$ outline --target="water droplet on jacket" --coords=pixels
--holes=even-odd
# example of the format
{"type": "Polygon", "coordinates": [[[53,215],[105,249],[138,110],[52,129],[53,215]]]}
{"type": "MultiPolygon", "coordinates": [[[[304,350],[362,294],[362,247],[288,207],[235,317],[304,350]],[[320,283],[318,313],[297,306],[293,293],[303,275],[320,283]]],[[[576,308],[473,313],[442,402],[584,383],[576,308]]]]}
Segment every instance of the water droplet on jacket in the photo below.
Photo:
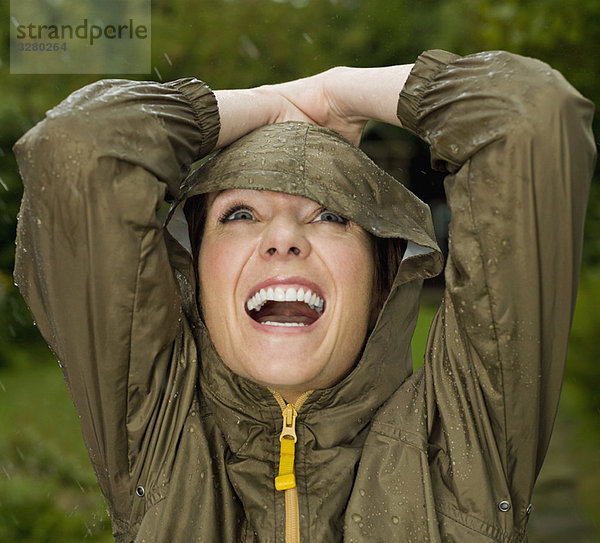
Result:
{"type": "Polygon", "coordinates": [[[393,524],[399,524],[399,518],[396,516],[392,516],[392,520],[393,524]]]}
{"type": "Polygon", "coordinates": [[[355,513],[354,515],[353,513],[351,517],[354,522],[359,523],[362,521],[362,516],[358,514],[355,513]]]}

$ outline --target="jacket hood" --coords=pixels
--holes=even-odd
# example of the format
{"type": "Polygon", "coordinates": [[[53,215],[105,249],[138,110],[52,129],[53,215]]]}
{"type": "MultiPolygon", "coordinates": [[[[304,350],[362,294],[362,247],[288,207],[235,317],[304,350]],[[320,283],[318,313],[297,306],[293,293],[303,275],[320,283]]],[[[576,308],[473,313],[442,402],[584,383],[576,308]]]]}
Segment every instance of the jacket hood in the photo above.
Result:
{"type": "MultiPolygon", "coordinates": [[[[410,341],[417,321],[419,295],[423,279],[437,275],[442,269],[443,259],[435,241],[429,208],[401,184],[371,161],[365,154],[334,131],[306,123],[289,122],[262,127],[238,140],[207,161],[187,178],[182,187],[179,203],[195,195],[234,188],[277,191],[308,198],[355,222],[374,235],[383,238],[400,238],[407,241],[407,247],[388,298],[369,337],[360,360],[354,369],[344,380],[328,390],[315,391],[303,407],[305,421],[309,423],[312,413],[322,413],[310,422],[317,426],[327,420],[323,410],[367,424],[372,415],[412,372],[410,341]]],[[[234,374],[221,363],[206,362],[218,358],[212,346],[207,349],[208,336],[205,329],[203,335],[202,373],[208,395],[218,389],[218,403],[224,403],[237,412],[235,426],[240,427],[238,416],[251,405],[254,410],[267,406],[277,412],[279,408],[268,390],[234,374]]],[[[189,251],[187,223],[179,205],[169,224],[169,231],[189,251]]],[[[264,417],[273,420],[271,412],[264,417]]],[[[247,433],[239,439],[247,440],[247,433]]]]}
{"type": "MultiPolygon", "coordinates": [[[[441,272],[442,260],[435,238],[429,208],[399,182],[380,168],[362,152],[335,131],[303,122],[286,122],[262,127],[236,141],[204,163],[184,181],[178,203],[195,195],[234,188],[276,191],[309,198],[355,222],[375,236],[383,238],[399,238],[408,241],[406,259],[421,256],[416,263],[420,269],[420,273],[406,275],[407,269],[401,270],[400,283],[418,276],[428,278],[441,272]]],[[[184,217],[180,214],[172,219],[169,229],[183,246],[190,250],[187,226],[180,222],[184,217]]]]}

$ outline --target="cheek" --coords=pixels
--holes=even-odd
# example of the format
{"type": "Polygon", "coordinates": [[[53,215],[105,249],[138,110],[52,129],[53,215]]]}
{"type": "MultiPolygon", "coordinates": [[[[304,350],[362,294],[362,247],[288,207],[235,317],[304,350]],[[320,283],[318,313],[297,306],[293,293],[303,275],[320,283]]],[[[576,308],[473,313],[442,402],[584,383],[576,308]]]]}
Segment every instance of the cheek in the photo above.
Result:
{"type": "Polygon", "coordinates": [[[375,271],[375,267],[372,249],[368,241],[360,240],[335,253],[335,261],[333,263],[336,274],[349,288],[353,289],[351,292],[352,296],[356,298],[371,299],[374,284],[373,280],[375,271]]]}
{"type": "Polygon", "coordinates": [[[375,266],[372,247],[370,241],[365,235],[359,235],[350,240],[333,242],[324,247],[327,264],[339,295],[342,303],[339,310],[343,316],[342,330],[344,334],[359,335],[366,331],[370,325],[374,302],[375,266]]]}
{"type": "Polygon", "coordinates": [[[225,301],[231,299],[235,291],[236,282],[242,267],[242,255],[235,243],[227,240],[214,241],[209,239],[203,242],[198,257],[198,267],[200,286],[200,296],[203,313],[206,321],[213,321],[223,306],[225,301]]]}

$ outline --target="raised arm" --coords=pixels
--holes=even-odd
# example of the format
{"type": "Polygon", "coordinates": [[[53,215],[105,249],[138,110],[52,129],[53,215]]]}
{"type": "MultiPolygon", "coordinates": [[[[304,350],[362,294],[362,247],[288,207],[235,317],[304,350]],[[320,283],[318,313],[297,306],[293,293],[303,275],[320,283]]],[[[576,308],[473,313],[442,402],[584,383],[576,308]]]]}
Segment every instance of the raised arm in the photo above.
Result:
{"type": "Polygon", "coordinates": [[[595,148],[591,127],[593,107],[558,73],[542,62],[501,52],[483,53],[462,58],[441,51],[422,55],[401,94],[398,110],[402,123],[430,144],[433,164],[449,173],[444,184],[452,215],[444,301],[431,329],[426,360],[428,419],[432,449],[438,450],[439,478],[434,479],[435,490],[454,506],[441,512],[459,519],[464,514],[505,527],[507,534],[524,527],[533,485],[545,456],[558,403],[579,274],[587,196],[595,160],[595,148]],[[500,501],[507,501],[510,508],[501,510],[500,501]],[[442,466],[452,466],[449,474],[442,466]]]}
{"type": "Polygon", "coordinates": [[[294,81],[248,89],[216,91],[221,119],[221,129],[217,146],[223,146],[253,129],[263,125],[293,120],[309,122],[336,130],[354,144],[358,145],[367,120],[376,119],[401,126],[396,113],[399,93],[407,79],[413,64],[404,65],[375,68],[358,68],[338,67],[316,75],[294,81]]]}
{"type": "MultiPolygon", "coordinates": [[[[173,371],[170,354],[180,326],[180,300],[163,235],[163,226],[155,214],[168,191],[174,196],[191,162],[214,147],[218,130],[217,106],[210,90],[199,81],[185,80],[166,85],[124,81],[103,81],[81,89],[48,113],[46,117],[14,146],[25,188],[18,225],[15,278],[42,333],[61,362],[81,422],[83,432],[100,484],[109,504],[128,504],[135,488],[134,469],[143,441],[149,439],[149,416],[157,417],[163,396],[173,392],[162,386],[167,374],[173,371]]],[[[115,526],[130,513],[126,510],[110,511],[115,526]]]]}

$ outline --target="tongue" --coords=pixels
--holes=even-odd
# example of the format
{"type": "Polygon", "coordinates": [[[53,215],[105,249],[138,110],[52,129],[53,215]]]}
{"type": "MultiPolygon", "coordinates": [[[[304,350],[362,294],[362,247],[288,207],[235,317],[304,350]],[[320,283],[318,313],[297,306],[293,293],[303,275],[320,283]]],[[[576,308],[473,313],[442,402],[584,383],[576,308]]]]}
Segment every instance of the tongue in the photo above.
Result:
{"type": "Polygon", "coordinates": [[[316,321],[320,315],[317,311],[312,309],[306,304],[302,302],[279,302],[269,301],[263,306],[259,312],[251,312],[251,317],[258,322],[261,323],[269,321],[273,322],[290,323],[301,323],[307,326],[316,321]]]}

